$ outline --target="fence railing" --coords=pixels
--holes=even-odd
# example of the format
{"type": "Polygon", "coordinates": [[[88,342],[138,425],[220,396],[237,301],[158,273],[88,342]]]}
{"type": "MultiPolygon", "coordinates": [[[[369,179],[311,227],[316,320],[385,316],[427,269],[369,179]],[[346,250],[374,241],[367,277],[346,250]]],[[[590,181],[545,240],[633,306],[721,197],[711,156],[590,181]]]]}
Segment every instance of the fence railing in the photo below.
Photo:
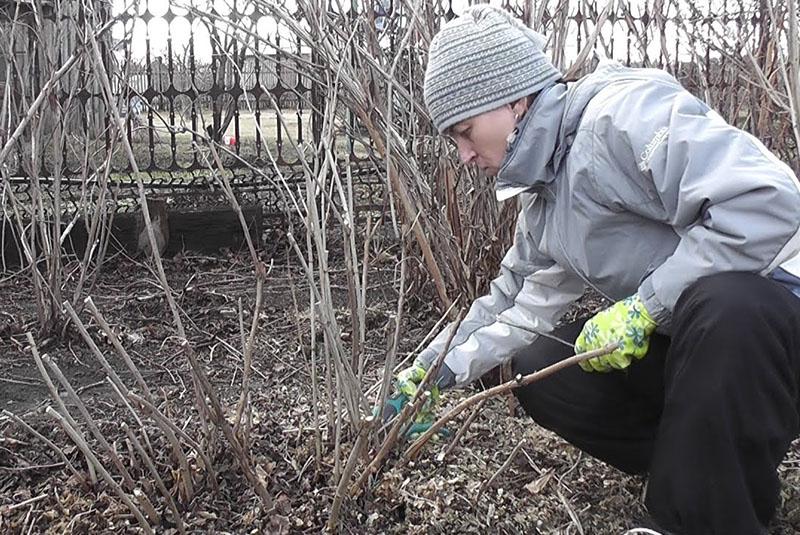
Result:
{"type": "MultiPolygon", "coordinates": [[[[240,191],[277,209],[280,197],[275,191],[275,165],[291,179],[302,158],[313,158],[323,120],[322,83],[307,74],[314,61],[313,50],[305,50],[286,31],[248,2],[237,0],[226,2],[209,1],[194,10],[160,0],[142,0],[137,7],[118,15],[112,39],[103,43],[103,54],[115,77],[113,87],[139,167],[150,174],[148,187],[163,194],[213,191],[209,176],[208,140],[223,144],[222,163],[231,172],[240,191]],[[235,23],[237,32],[228,31],[235,23]]],[[[588,41],[593,41],[595,52],[629,64],[660,67],[671,71],[692,91],[722,112],[729,120],[755,134],[796,169],[800,168],[791,120],[784,109],[767,103],[754,91],[751,81],[741,77],[742,65],[726,61],[720,45],[725,36],[739,36],[742,45],[757,48],[770,23],[761,6],[726,0],[700,10],[687,3],[679,13],[677,1],[612,3],[555,1],[531,2],[503,0],[502,4],[551,37],[550,54],[563,69],[570,65],[588,41]],[[703,44],[695,37],[705,35],[703,44]]],[[[42,181],[60,173],[64,198],[74,198],[85,185],[86,168],[99,165],[107,151],[113,150],[113,184],[121,198],[134,198],[129,163],[121,148],[110,143],[109,112],[88,73],[90,61],[85,61],[71,76],[82,89],[57,95],[74,133],[60,148],[61,158],[43,162],[42,181]],[[49,167],[54,161],[62,162],[59,170],[49,167]]],[[[338,122],[337,149],[367,184],[372,179],[369,140],[363,140],[353,119],[338,122]]],[[[393,47],[410,14],[393,8],[393,1],[372,1],[363,9],[336,15],[344,19],[368,15],[383,29],[382,47],[393,47]]],[[[31,171],[25,164],[27,147],[22,139],[11,162],[18,194],[24,195],[31,171]]],[[[432,12],[444,20],[458,14],[468,2],[440,1],[432,12]]],[[[135,205],[134,201],[121,201],[122,210],[135,205]]]]}

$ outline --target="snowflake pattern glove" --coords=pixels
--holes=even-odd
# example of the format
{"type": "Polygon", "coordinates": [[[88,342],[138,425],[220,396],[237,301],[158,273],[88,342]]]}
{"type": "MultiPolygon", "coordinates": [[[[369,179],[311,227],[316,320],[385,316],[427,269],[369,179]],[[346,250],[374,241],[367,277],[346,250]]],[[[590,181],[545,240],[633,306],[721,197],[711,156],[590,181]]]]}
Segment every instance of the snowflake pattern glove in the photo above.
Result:
{"type": "Polygon", "coordinates": [[[610,354],[593,358],[579,363],[582,369],[587,372],[596,371],[606,372],[612,369],[623,369],[630,365],[633,358],[640,359],[646,355],[649,347],[649,339],[657,324],[649,314],[638,294],[620,301],[601,311],[587,321],[575,343],[576,354],[605,347],[615,342],[619,344],[619,348],[610,354]]]}

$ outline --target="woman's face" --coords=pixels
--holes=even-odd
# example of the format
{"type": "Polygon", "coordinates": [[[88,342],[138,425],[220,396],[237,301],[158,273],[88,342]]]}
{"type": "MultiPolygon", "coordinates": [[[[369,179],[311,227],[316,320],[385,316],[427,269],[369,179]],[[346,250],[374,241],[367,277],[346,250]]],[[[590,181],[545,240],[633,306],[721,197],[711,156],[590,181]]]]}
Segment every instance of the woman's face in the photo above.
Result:
{"type": "Polygon", "coordinates": [[[457,145],[460,159],[466,164],[474,164],[488,176],[496,176],[505,157],[507,148],[507,138],[513,131],[516,125],[518,115],[513,106],[508,104],[460,122],[450,128],[449,134],[457,145]]]}

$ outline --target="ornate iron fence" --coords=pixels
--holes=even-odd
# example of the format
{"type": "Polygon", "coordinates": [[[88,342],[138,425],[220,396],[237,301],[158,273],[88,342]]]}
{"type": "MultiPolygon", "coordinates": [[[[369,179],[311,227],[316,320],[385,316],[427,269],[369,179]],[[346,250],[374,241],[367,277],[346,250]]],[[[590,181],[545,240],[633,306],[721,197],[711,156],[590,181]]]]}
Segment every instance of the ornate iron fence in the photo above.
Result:
{"type": "MultiPolygon", "coordinates": [[[[104,58],[114,74],[114,89],[139,166],[149,174],[148,189],[171,197],[174,202],[206,203],[220,201],[210,177],[207,138],[225,145],[222,160],[238,192],[247,199],[265,203],[268,211],[281,210],[281,197],[274,162],[289,182],[300,179],[299,160],[311,154],[319,140],[323,106],[319,83],[297,66],[313,64],[313,51],[300,47],[255,6],[245,0],[209,1],[207,16],[162,0],[142,0],[137,10],[119,14],[113,42],[103,44],[104,58]],[[220,18],[251,31],[227,34],[220,18]]],[[[738,78],[739,66],[728,64],[708,45],[698,54],[686,30],[702,28],[709,37],[733,30],[757,43],[767,21],[758,8],[747,8],[740,2],[723,0],[717,10],[678,12],[674,2],[658,2],[659,11],[650,3],[617,3],[604,17],[595,50],[630,65],[658,66],[673,72],[687,87],[719,109],[724,104],[729,119],[756,134],[797,170],[798,158],[788,119],[781,114],[738,113],[746,106],[759,105],[738,78]]],[[[75,130],[73,143],[64,143],[61,150],[62,198],[78,200],[85,193],[87,169],[96,169],[109,150],[113,150],[113,184],[122,210],[135,206],[130,167],[120,147],[113,149],[109,135],[109,117],[86,61],[62,83],[60,99],[75,130]]],[[[595,31],[605,3],[555,1],[540,3],[505,0],[501,3],[552,37],[554,61],[567,66],[595,31]]],[[[381,196],[370,147],[361,144],[350,134],[358,127],[352,121],[342,126],[336,145],[370,195],[381,196]]],[[[375,0],[369,3],[391,46],[408,18],[405,4],[395,7],[393,0],[375,0]]],[[[23,143],[18,147],[15,189],[23,195],[29,182],[23,143]]],[[[437,11],[444,20],[454,17],[468,2],[443,0],[437,11]]],[[[40,175],[53,176],[57,170],[45,168],[40,175]]],[[[350,10],[343,18],[360,15],[350,10]]]]}

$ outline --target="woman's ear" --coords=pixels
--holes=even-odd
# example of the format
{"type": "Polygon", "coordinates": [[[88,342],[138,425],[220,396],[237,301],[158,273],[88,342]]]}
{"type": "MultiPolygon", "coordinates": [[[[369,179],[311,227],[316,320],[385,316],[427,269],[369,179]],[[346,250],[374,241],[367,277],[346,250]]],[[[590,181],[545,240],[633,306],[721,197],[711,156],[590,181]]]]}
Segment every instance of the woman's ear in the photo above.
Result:
{"type": "Polygon", "coordinates": [[[527,97],[524,97],[520,99],[511,104],[512,111],[516,117],[522,117],[526,112],[528,108],[528,101],[527,97]]]}

